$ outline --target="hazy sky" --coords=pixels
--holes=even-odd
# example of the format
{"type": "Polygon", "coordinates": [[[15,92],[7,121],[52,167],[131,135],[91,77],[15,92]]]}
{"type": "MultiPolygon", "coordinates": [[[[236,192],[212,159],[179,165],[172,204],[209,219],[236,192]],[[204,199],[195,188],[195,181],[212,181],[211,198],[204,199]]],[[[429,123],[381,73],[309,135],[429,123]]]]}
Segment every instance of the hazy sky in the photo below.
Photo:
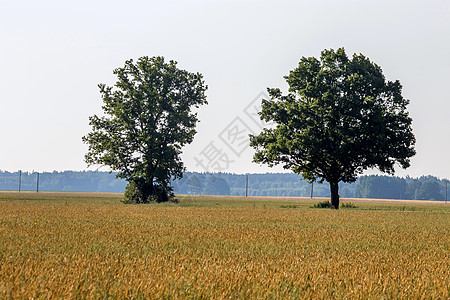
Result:
{"type": "Polygon", "coordinates": [[[417,141],[417,153],[409,170],[399,170],[398,175],[422,176],[430,174],[441,177],[450,177],[450,162],[448,154],[450,145],[450,0],[414,1],[348,1],[242,1],[110,1],[47,1],[0,0],[0,170],[15,171],[19,169],[31,171],[86,170],[83,157],[88,148],[80,140],[89,131],[88,116],[101,113],[102,104],[97,84],[114,85],[112,69],[123,66],[125,59],[161,55],[179,62],[178,67],[194,72],[201,72],[209,88],[207,94],[209,104],[199,110],[198,132],[193,143],[185,148],[183,158],[189,171],[266,172],[281,170],[261,167],[251,162],[252,151],[247,145],[246,134],[260,131],[260,126],[253,114],[267,87],[287,88],[283,77],[296,67],[302,56],[319,56],[323,49],[345,47],[347,54],[362,53],[381,66],[388,80],[400,80],[403,85],[403,95],[412,101],[409,108],[417,141]]]}

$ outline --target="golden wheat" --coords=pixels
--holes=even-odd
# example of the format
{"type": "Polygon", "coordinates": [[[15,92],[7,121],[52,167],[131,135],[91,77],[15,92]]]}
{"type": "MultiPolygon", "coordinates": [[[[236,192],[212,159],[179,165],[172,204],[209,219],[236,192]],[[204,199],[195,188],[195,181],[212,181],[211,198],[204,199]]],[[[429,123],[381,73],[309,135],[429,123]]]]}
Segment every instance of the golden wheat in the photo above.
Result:
{"type": "Polygon", "coordinates": [[[0,298],[205,298],[224,299],[257,298],[261,299],[310,298],[417,298],[448,299],[450,295],[449,269],[450,231],[450,211],[447,206],[399,206],[365,203],[358,209],[334,211],[309,208],[311,202],[262,199],[254,200],[225,197],[182,197],[180,204],[154,205],[123,205],[118,203],[119,195],[60,194],[16,194],[2,193],[0,199],[0,298]]]}

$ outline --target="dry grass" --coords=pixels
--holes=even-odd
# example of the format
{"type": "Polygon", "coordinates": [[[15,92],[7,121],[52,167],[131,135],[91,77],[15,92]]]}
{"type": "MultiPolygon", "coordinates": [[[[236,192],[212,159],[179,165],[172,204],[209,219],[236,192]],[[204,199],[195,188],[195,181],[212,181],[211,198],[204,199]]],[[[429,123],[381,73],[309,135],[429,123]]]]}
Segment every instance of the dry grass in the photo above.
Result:
{"type": "Polygon", "coordinates": [[[417,204],[388,204],[358,203],[359,209],[334,211],[309,208],[312,202],[289,199],[244,199],[236,197],[182,197],[180,204],[154,205],[123,205],[118,202],[121,195],[52,193],[32,194],[0,193],[0,298],[211,298],[215,299],[268,298],[407,298],[449,299],[450,295],[449,267],[450,241],[450,206],[417,204]]]}

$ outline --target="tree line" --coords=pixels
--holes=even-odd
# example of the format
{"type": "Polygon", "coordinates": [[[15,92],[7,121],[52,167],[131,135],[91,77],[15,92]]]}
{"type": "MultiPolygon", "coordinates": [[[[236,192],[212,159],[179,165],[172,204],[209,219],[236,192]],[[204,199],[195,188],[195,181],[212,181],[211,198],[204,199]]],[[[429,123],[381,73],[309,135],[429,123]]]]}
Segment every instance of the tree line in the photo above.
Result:
{"type": "MultiPolygon", "coordinates": [[[[372,175],[368,176],[361,176],[353,183],[339,183],[341,197],[346,198],[410,199],[415,200],[445,200],[445,180],[432,176],[423,176],[419,178],[372,175]]],[[[39,191],[111,192],[124,193],[127,182],[123,179],[117,179],[115,173],[95,171],[59,171],[39,173],[39,191]]],[[[309,183],[298,174],[290,173],[267,173],[263,174],[248,174],[248,196],[302,197],[311,197],[311,191],[314,197],[330,197],[330,191],[327,184],[309,183]]],[[[225,195],[246,196],[246,175],[230,173],[211,173],[185,172],[182,178],[170,181],[175,194],[212,195],[225,195]]],[[[18,190],[19,184],[19,172],[0,171],[0,190],[18,190]]],[[[35,191],[37,187],[37,172],[21,172],[21,190],[35,191]]]]}
{"type": "Polygon", "coordinates": [[[118,192],[123,193],[126,185],[125,180],[117,179],[115,173],[92,171],[81,171],[45,172],[39,173],[39,188],[38,183],[37,172],[14,172],[0,171],[0,190],[6,190],[17,191],[19,188],[19,178],[21,182],[20,187],[22,191],[36,191],[38,187],[40,191],[52,191],[75,192],[118,192]]]}

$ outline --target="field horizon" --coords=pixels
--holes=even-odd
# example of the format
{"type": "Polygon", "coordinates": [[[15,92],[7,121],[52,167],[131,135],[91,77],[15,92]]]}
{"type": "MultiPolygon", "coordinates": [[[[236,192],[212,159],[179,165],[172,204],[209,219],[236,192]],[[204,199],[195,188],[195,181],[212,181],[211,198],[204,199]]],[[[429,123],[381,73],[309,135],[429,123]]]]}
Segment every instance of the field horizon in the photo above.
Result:
{"type": "MultiPolygon", "coordinates": [[[[246,199],[251,201],[260,200],[272,200],[276,201],[278,200],[314,202],[321,201],[325,201],[330,199],[330,197],[300,197],[278,196],[249,196],[223,195],[205,195],[175,194],[175,198],[185,199],[190,197],[201,198],[213,198],[224,199],[228,198],[233,199],[246,199]]],[[[357,198],[352,197],[348,198],[340,198],[340,202],[360,202],[364,203],[368,202],[375,203],[388,203],[411,204],[447,204],[446,200],[422,200],[400,199],[391,199],[369,198],[357,198]]],[[[22,191],[0,190],[0,194],[50,194],[54,195],[61,194],[61,196],[66,196],[71,194],[78,195],[87,195],[85,196],[93,195],[106,196],[110,195],[119,196],[123,196],[125,193],[111,192],[88,192],[56,191],[38,191],[40,192],[25,190],[27,191],[22,191]]]]}

